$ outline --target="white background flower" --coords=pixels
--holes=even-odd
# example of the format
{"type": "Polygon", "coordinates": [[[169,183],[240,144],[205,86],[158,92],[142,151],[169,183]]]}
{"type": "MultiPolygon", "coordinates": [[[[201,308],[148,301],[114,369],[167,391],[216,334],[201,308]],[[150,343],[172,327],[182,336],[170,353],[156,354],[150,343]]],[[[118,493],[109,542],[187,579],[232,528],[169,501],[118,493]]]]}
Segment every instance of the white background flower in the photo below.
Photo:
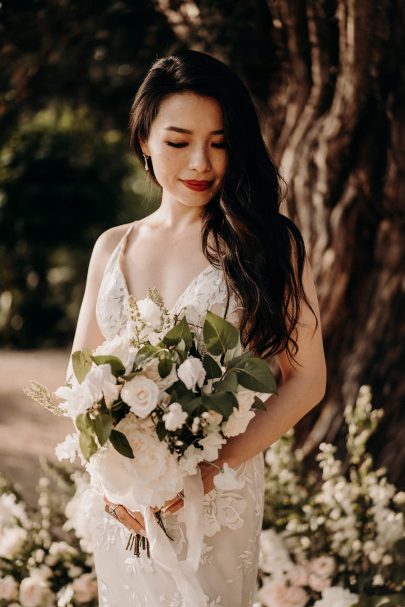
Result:
{"type": "Polygon", "coordinates": [[[97,593],[97,583],[92,573],[83,573],[80,577],[75,579],[73,582],[74,598],[80,603],[85,603],[89,602],[96,597],[97,593]]]}
{"type": "Polygon", "coordinates": [[[263,587],[258,591],[257,596],[265,607],[305,607],[309,597],[303,588],[291,586],[288,586],[284,580],[280,578],[278,578],[265,583],[263,587]]]}
{"type": "Polygon", "coordinates": [[[168,408],[168,412],[163,415],[165,426],[168,431],[175,431],[181,428],[184,424],[187,419],[188,415],[182,408],[180,403],[175,402],[170,404],[168,408]]]}
{"type": "Polygon", "coordinates": [[[335,587],[326,588],[322,593],[322,598],[314,603],[314,607],[350,607],[357,602],[358,596],[357,594],[350,593],[350,591],[341,587],[333,586],[335,587]]]}
{"type": "Polygon", "coordinates": [[[10,527],[2,530],[0,540],[0,556],[11,560],[17,555],[25,541],[27,537],[27,531],[20,527],[10,527]]]}
{"type": "Polygon", "coordinates": [[[16,599],[18,595],[18,585],[14,578],[10,575],[7,575],[0,580],[0,600],[11,601],[16,599]]]}
{"type": "Polygon", "coordinates": [[[131,411],[141,418],[144,419],[154,410],[158,403],[160,391],[155,382],[147,378],[143,374],[139,374],[126,383],[121,390],[121,399],[130,406],[131,411]]]}

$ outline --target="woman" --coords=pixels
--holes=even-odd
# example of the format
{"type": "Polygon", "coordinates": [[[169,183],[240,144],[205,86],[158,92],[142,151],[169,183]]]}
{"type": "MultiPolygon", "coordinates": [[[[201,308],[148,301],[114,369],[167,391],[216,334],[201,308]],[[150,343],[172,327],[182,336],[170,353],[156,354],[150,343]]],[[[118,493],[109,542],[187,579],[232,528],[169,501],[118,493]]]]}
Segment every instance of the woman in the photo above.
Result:
{"type": "MultiPolygon", "coordinates": [[[[239,491],[216,491],[212,479],[217,470],[209,464],[200,464],[205,494],[201,522],[204,532],[203,552],[196,572],[183,569],[184,576],[200,591],[201,605],[228,607],[251,607],[256,587],[259,538],[263,514],[263,452],[320,401],[325,394],[326,373],[316,292],[302,237],[294,223],[279,212],[280,200],[279,176],[263,141],[254,105],[243,83],[226,65],[207,55],[189,50],[155,61],[134,98],[130,120],[132,148],[151,177],[162,189],[161,206],[145,219],[107,230],[97,240],[90,260],[87,282],[72,351],[95,346],[122,331],[129,314],[128,299],[130,293],[138,300],[146,298],[149,287],[156,286],[171,312],[179,311],[184,305],[198,323],[208,309],[224,315],[240,329],[243,348],[260,357],[277,356],[283,383],[267,402],[266,411],[258,411],[243,434],[229,439],[219,452],[216,464],[228,463],[246,483],[239,491]]],[[[170,565],[157,555],[133,557],[125,550],[129,530],[145,534],[143,516],[95,495],[86,505],[90,515],[101,606],[137,607],[174,606],[194,607],[185,597],[170,565]]],[[[188,553],[180,494],[166,504],[166,525],[181,564],[188,553]]]]}

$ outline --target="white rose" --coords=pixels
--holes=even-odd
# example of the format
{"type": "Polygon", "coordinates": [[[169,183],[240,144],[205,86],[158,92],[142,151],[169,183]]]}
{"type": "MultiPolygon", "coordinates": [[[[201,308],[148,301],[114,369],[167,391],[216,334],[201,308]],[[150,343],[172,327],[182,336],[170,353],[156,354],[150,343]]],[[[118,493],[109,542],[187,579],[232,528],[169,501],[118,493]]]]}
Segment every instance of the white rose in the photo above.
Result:
{"type": "Polygon", "coordinates": [[[357,602],[358,598],[357,594],[350,593],[350,591],[341,587],[336,586],[327,588],[322,592],[322,598],[314,603],[314,607],[351,607],[357,602]]]}
{"type": "Polygon", "coordinates": [[[73,587],[75,599],[80,603],[85,603],[89,602],[96,597],[97,593],[97,582],[92,573],[86,573],[77,578],[73,582],[73,587]]]}
{"type": "Polygon", "coordinates": [[[15,579],[10,575],[8,575],[1,579],[0,580],[0,600],[11,601],[17,599],[18,595],[18,585],[15,579]]]}
{"type": "Polygon", "coordinates": [[[179,403],[175,402],[170,404],[168,408],[168,412],[163,415],[163,419],[165,423],[165,428],[169,431],[175,431],[179,429],[183,426],[187,419],[188,415],[185,411],[183,411],[182,407],[179,403]]]}
{"type": "Polygon", "coordinates": [[[127,382],[125,384],[121,390],[121,399],[130,406],[131,411],[144,420],[155,408],[157,406],[160,392],[159,387],[151,380],[142,375],[136,375],[134,378],[127,382]]]}
{"type": "Polygon", "coordinates": [[[26,577],[20,582],[19,596],[19,600],[22,606],[23,607],[41,607],[49,593],[49,589],[46,582],[38,578],[26,577]]]}
{"type": "Polygon", "coordinates": [[[108,355],[115,356],[120,359],[124,366],[126,375],[132,371],[136,354],[135,349],[131,346],[128,335],[124,333],[116,335],[113,339],[107,340],[95,349],[94,355],[108,355]]]}
{"type": "Polygon", "coordinates": [[[198,464],[202,461],[204,457],[202,449],[198,449],[193,445],[189,445],[185,451],[179,462],[179,466],[184,475],[192,475],[196,473],[198,464]]]}
{"type": "Polygon", "coordinates": [[[27,537],[27,531],[20,527],[10,527],[2,530],[0,541],[0,556],[7,559],[11,560],[15,558],[15,557],[21,549],[27,537]]]}
{"type": "Polygon", "coordinates": [[[137,305],[141,316],[144,322],[148,325],[156,328],[160,326],[161,322],[162,311],[157,304],[155,304],[148,296],[147,298],[137,301],[137,305]]]}
{"type": "Polygon", "coordinates": [[[207,436],[197,442],[202,446],[204,451],[203,454],[205,461],[212,462],[218,458],[218,452],[220,448],[226,441],[218,432],[212,432],[207,436]]]}
{"type": "Polygon", "coordinates": [[[236,479],[236,472],[233,468],[229,467],[228,463],[224,463],[222,471],[216,474],[213,478],[213,482],[215,486],[218,490],[226,491],[231,490],[238,490],[244,487],[245,481],[236,479]]]}
{"type": "Polygon", "coordinates": [[[143,375],[157,384],[161,390],[165,390],[173,385],[178,379],[176,370],[176,366],[174,363],[170,372],[165,378],[161,377],[158,370],[158,366],[159,362],[157,358],[153,358],[145,365],[142,371],[143,375]]]}
{"type": "Polygon", "coordinates": [[[196,392],[196,384],[200,387],[203,385],[206,374],[205,370],[200,359],[192,357],[189,357],[180,365],[177,371],[177,375],[189,390],[196,392]]]}
{"type": "Polygon", "coordinates": [[[99,491],[103,491],[110,501],[123,504],[131,510],[136,510],[141,506],[155,506],[159,508],[183,488],[183,480],[177,460],[176,454],[171,454],[166,443],[159,441],[156,435],[153,422],[148,418],[144,420],[139,419],[131,412],[116,425],[117,430],[124,433],[134,453],[134,459],[127,458],[116,451],[111,444],[97,452],[91,459],[88,468],[93,483],[99,491]]]}
{"type": "Polygon", "coordinates": [[[284,580],[279,578],[267,582],[258,592],[256,597],[262,602],[265,607],[304,607],[309,599],[309,596],[302,587],[287,586],[284,580]]]}

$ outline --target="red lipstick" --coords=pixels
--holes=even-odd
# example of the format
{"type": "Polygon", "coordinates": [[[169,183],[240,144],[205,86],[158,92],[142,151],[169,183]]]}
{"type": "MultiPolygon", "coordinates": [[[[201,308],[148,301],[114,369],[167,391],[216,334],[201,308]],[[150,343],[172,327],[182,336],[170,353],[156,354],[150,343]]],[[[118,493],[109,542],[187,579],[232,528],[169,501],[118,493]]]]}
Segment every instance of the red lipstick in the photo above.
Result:
{"type": "Polygon", "coordinates": [[[187,187],[195,191],[203,191],[209,188],[213,182],[213,180],[209,181],[193,180],[181,180],[184,184],[187,187]]]}

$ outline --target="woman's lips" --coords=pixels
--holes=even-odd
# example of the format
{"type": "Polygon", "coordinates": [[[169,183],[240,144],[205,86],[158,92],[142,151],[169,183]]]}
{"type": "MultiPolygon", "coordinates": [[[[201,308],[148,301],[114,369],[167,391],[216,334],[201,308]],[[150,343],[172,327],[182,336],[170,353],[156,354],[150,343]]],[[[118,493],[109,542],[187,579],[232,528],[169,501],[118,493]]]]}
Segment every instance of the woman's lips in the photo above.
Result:
{"type": "Polygon", "coordinates": [[[185,180],[184,180],[181,180],[188,188],[197,191],[203,191],[209,188],[213,182],[212,180],[210,181],[185,180]]]}

